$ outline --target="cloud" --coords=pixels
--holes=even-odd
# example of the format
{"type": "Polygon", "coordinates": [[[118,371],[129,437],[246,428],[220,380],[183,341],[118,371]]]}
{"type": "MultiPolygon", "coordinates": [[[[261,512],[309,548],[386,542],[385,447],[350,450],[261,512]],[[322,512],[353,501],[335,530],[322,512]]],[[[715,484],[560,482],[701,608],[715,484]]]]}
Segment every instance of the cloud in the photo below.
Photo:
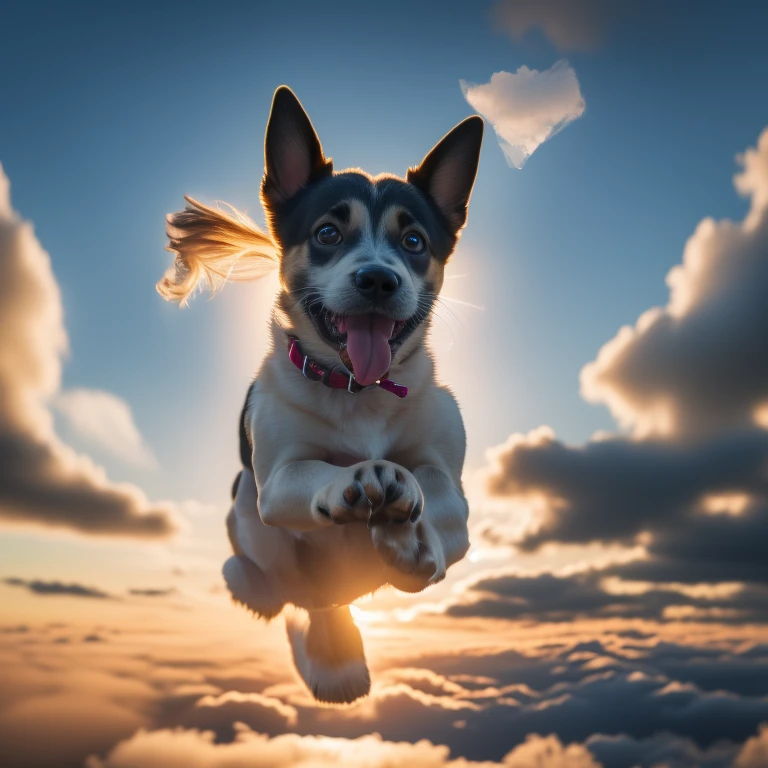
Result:
{"type": "Polygon", "coordinates": [[[124,400],[109,392],[79,388],[59,393],[53,400],[54,407],[64,415],[72,428],[81,435],[125,461],[146,468],[155,468],[157,464],[152,452],[145,443],[134,421],[130,407],[124,400]]]}
{"type": "Polygon", "coordinates": [[[522,66],[514,74],[503,71],[494,73],[488,84],[474,84],[460,79],[460,85],[465,98],[472,107],[489,121],[495,129],[498,141],[510,166],[521,168],[538,147],[582,115],[586,107],[575,72],[566,61],[562,60],[554,64],[551,69],[541,71],[522,66]]]}
{"type": "Polygon", "coordinates": [[[11,208],[9,182],[0,167],[0,326],[4,329],[0,339],[0,518],[13,523],[64,528],[87,534],[152,538],[168,537],[176,526],[170,506],[150,505],[139,489],[131,485],[109,483],[102,470],[86,457],[77,455],[56,437],[46,402],[58,394],[61,376],[61,358],[67,348],[60,292],[52,271],[50,259],[37,240],[30,224],[21,220],[11,208]]]}
{"type": "Polygon", "coordinates": [[[97,658],[108,651],[108,644],[99,647],[99,653],[89,644],[58,645],[36,632],[34,638],[39,645],[32,646],[34,662],[24,655],[23,647],[13,654],[2,648],[3,685],[0,691],[0,742],[3,746],[3,763],[18,768],[81,768],[85,757],[92,752],[105,752],[120,739],[126,738],[149,721],[153,693],[149,683],[128,673],[130,662],[126,658],[109,669],[101,669],[97,658]]]}
{"type": "Polygon", "coordinates": [[[716,744],[707,749],[701,749],[693,740],[677,737],[670,733],[662,733],[643,739],[634,739],[625,735],[613,736],[596,735],[587,740],[587,747],[606,768],[622,768],[633,767],[652,768],[694,766],[698,768],[731,768],[735,750],[731,744],[716,744]]]}
{"type": "Polygon", "coordinates": [[[646,311],[633,327],[625,327],[601,349],[595,361],[584,367],[581,377],[583,395],[591,402],[606,404],[617,419],[640,436],[654,434],[689,440],[729,428],[755,426],[757,413],[768,401],[768,303],[765,299],[765,287],[768,283],[768,129],[764,130],[755,149],[751,149],[739,158],[744,170],[734,178],[737,191],[752,198],[749,212],[742,222],[703,220],[685,246],[682,263],[671,270],[666,279],[671,292],[667,306],[646,311]]]}
{"type": "Polygon", "coordinates": [[[178,723],[186,728],[195,728],[207,731],[212,730],[216,733],[217,741],[231,741],[237,737],[236,723],[242,723],[251,728],[274,735],[290,732],[296,727],[298,716],[296,708],[275,697],[256,692],[241,692],[233,690],[218,694],[208,694],[198,699],[191,708],[187,710],[178,723]]]}
{"type": "MultiPolygon", "coordinates": [[[[676,768],[730,768],[740,747],[768,717],[768,647],[748,640],[765,636],[764,630],[732,627],[733,638],[718,629],[634,624],[647,630],[623,637],[630,624],[614,622],[615,631],[601,623],[596,631],[577,621],[543,627],[515,624],[506,632],[460,628],[442,621],[443,649],[421,642],[434,636],[434,628],[392,624],[383,643],[371,643],[370,661],[384,668],[370,697],[358,707],[319,707],[275,661],[275,649],[263,643],[263,635],[238,637],[228,622],[212,621],[209,604],[196,624],[168,625],[165,612],[157,612],[159,624],[123,630],[114,642],[100,644],[98,653],[84,643],[54,644],[63,628],[34,627],[22,636],[0,635],[0,660],[5,674],[0,693],[0,738],[13,765],[81,767],[87,755],[100,755],[90,763],[99,766],[185,765],[226,766],[251,765],[324,766],[333,754],[338,765],[434,765],[440,768],[498,768],[515,766],[602,764],[607,768],[656,767],[665,759],[676,768]],[[375,729],[382,745],[358,741],[375,729]],[[54,742],[29,737],[41,731],[54,734],[54,742]],[[265,758],[263,763],[251,755],[258,746],[265,758]],[[199,747],[199,757],[190,760],[187,750],[199,747]],[[70,712],[88,715],[79,721],[70,712]],[[527,740],[532,733],[549,735],[527,740]]],[[[101,626],[101,635],[112,637],[113,629],[101,626]]],[[[83,636],[70,627],[72,639],[83,636]]]]}
{"type": "MultiPolygon", "coordinates": [[[[635,431],[631,437],[601,437],[582,446],[565,446],[547,427],[513,437],[489,453],[488,489],[491,494],[535,507],[538,513],[516,542],[525,550],[535,550],[548,543],[612,542],[644,547],[645,557],[604,569],[602,574],[633,581],[685,584],[735,582],[743,584],[740,594],[732,596],[734,615],[762,617],[768,576],[763,543],[768,536],[768,431],[757,416],[768,401],[768,304],[764,295],[768,279],[768,129],[754,148],[739,158],[744,168],[735,180],[738,191],[751,196],[750,209],[742,222],[703,220],[686,246],[682,263],[669,273],[670,298],[667,306],[646,311],[633,328],[623,328],[582,371],[582,391],[590,400],[606,403],[620,422],[635,431]]],[[[702,606],[689,605],[689,618],[705,617],[702,606]]]]}
{"type": "Polygon", "coordinates": [[[533,29],[540,29],[542,33],[557,48],[562,51],[593,51],[602,42],[607,24],[615,14],[616,8],[607,0],[500,0],[494,7],[492,13],[495,24],[509,34],[515,40],[519,42],[533,29]]]}
{"type": "Polygon", "coordinates": [[[145,589],[133,588],[129,590],[129,594],[133,596],[146,597],[164,597],[169,596],[177,592],[176,588],[170,587],[172,588],[149,588],[145,589]]]}
{"type": "Polygon", "coordinates": [[[564,747],[555,735],[544,738],[535,735],[529,735],[523,744],[517,747],[504,758],[503,765],[509,768],[571,768],[600,768],[589,750],[580,744],[571,744],[564,747]]]}
{"type": "Polygon", "coordinates": [[[215,744],[213,733],[188,730],[139,731],[133,738],[120,743],[104,761],[92,756],[87,762],[87,768],[147,768],[160,764],[171,768],[335,768],[340,765],[353,765],[359,768],[386,768],[397,765],[414,765],[420,768],[600,768],[586,747],[576,744],[563,746],[556,737],[529,736],[524,743],[509,753],[501,763],[478,763],[460,758],[451,760],[447,747],[422,740],[416,743],[396,743],[384,741],[378,734],[352,739],[287,735],[270,738],[240,724],[235,741],[228,744],[215,744]]]}
{"type": "Polygon", "coordinates": [[[40,595],[72,596],[85,598],[108,599],[112,596],[96,588],[88,587],[73,583],[67,584],[57,581],[26,580],[18,578],[11,577],[3,579],[3,583],[9,586],[23,587],[35,594],[40,595]]]}
{"type": "Polygon", "coordinates": [[[647,557],[610,567],[607,572],[625,579],[642,581],[696,583],[742,582],[768,585],[768,569],[762,544],[768,539],[768,502],[765,498],[738,515],[722,514],[692,516],[688,518],[679,518],[666,530],[652,533],[651,541],[646,545],[647,557]]]}
{"type": "Polygon", "coordinates": [[[719,623],[768,623],[768,588],[732,585],[727,589],[692,592],[681,585],[627,584],[607,578],[613,576],[632,581],[631,564],[559,576],[547,573],[533,576],[501,573],[483,576],[467,585],[463,594],[447,603],[445,613],[458,618],[475,617],[510,620],[530,620],[542,622],[568,622],[580,619],[599,619],[614,618],[662,621],[673,620],[709,621],[719,623]]]}
{"type": "MultiPolygon", "coordinates": [[[[531,552],[548,542],[583,543],[598,541],[634,544],[646,533],[675,536],[683,527],[691,541],[714,526],[721,532],[748,529],[753,535],[765,530],[768,523],[765,506],[768,500],[764,471],[768,457],[768,431],[755,429],[724,434],[692,445],[656,440],[603,439],[572,448],[557,440],[551,431],[536,430],[526,435],[514,435],[503,445],[491,451],[487,479],[489,493],[496,496],[534,500],[542,513],[517,544],[531,552]],[[751,500],[737,516],[717,506],[737,493],[751,500]]],[[[761,554],[744,534],[739,536],[744,546],[737,561],[721,541],[719,555],[715,548],[708,548],[712,566],[726,558],[745,570],[751,566],[755,579],[768,576],[761,554]]],[[[657,538],[655,548],[664,549],[657,538]]]]}
{"type": "Polygon", "coordinates": [[[734,768],[764,768],[768,763],[768,723],[762,726],[758,735],[749,739],[742,748],[734,764],[734,768]]]}

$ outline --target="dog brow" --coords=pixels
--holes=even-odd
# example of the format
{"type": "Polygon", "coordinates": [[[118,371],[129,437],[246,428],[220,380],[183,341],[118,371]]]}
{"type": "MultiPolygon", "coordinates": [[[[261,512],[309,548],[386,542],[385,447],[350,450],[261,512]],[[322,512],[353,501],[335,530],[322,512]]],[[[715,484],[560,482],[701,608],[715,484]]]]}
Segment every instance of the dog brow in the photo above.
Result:
{"type": "Polygon", "coordinates": [[[337,204],[330,209],[329,213],[335,217],[344,224],[349,224],[350,218],[350,208],[349,203],[343,202],[337,204]]]}
{"type": "Polygon", "coordinates": [[[415,223],[415,219],[410,213],[405,210],[401,210],[398,214],[397,218],[399,227],[402,230],[415,223]]]}

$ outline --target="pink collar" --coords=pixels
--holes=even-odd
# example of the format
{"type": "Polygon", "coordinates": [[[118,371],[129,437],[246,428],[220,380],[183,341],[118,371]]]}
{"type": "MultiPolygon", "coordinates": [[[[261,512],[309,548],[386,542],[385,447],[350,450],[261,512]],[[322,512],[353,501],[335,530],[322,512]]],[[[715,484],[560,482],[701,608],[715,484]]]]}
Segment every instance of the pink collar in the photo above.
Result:
{"type": "MultiPolygon", "coordinates": [[[[369,388],[361,385],[356,382],[353,375],[339,369],[335,366],[328,370],[324,369],[301,352],[297,339],[290,336],[289,359],[303,374],[307,378],[314,381],[321,381],[328,387],[339,389],[344,389],[353,394],[369,388]]],[[[402,398],[407,397],[408,390],[406,386],[400,385],[389,379],[383,379],[369,387],[377,386],[402,398]]]]}

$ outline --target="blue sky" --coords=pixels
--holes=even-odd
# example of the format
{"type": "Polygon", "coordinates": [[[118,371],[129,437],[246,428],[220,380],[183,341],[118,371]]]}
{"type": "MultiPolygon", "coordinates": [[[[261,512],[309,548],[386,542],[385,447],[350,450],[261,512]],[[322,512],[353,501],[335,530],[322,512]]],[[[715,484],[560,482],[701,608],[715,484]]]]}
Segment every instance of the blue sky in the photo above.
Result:
{"type": "MultiPolygon", "coordinates": [[[[549,67],[563,55],[537,32],[517,44],[493,25],[488,7],[446,2],[438,13],[429,4],[391,3],[385,16],[356,3],[305,4],[229,5],[214,13],[209,5],[190,3],[181,11],[166,5],[134,7],[20,5],[8,12],[0,36],[1,157],[12,185],[15,208],[34,222],[63,291],[71,349],[64,384],[111,390],[126,399],[164,471],[139,478],[150,493],[218,500],[225,471],[188,477],[181,468],[206,459],[194,446],[196,433],[236,465],[231,426],[259,351],[248,348],[248,328],[232,325],[231,303],[266,302],[264,292],[253,286],[231,288],[211,304],[199,300],[185,313],[163,304],[152,287],[165,266],[163,214],[180,207],[182,194],[226,201],[257,215],[263,133],[272,91],[285,82],[301,96],[335,165],[401,173],[471,109],[462,98],[458,80],[485,82],[494,71],[549,67]],[[223,359],[222,336],[238,335],[242,359],[223,359]]],[[[607,413],[580,400],[577,373],[618,327],[665,298],[664,275],[679,259],[684,242],[703,215],[741,217],[746,206],[730,187],[734,154],[753,143],[768,119],[768,103],[762,97],[768,52],[759,42],[764,14],[755,3],[724,10],[680,2],[672,12],[651,8],[643,19],[620,20],[597,51],[568,53],[587,105],[585,115],[540,149],[521,172],[508,168],[489,130],[467,228],[454,264],[458,277],[449,294],[485,307],[484,311],[461,309],[449,321],[458,337],[448,355],[462,358],[494,396],[465,406],[470,429],[470,460],[510,433],[548,423],[567,439],[578,440],[614,424],[607,413]],[[492,421],[481,442],[472,440],[473,422],[492,421]],[[483,340],[493,337],[497,353],[492,358],[483,340]]]]}

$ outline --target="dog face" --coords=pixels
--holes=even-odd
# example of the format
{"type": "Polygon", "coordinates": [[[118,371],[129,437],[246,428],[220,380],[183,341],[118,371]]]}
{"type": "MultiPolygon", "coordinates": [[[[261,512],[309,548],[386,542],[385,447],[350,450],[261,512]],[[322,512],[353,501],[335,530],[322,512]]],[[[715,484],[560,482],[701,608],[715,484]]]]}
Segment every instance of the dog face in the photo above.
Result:
{"type": "Polygon", "coordinates": [[[460,123],[436,145],[419,166],[409,170],[405,181],[392,176],[371,177],[359,170],[335,173],[305,112],[290,89],[282,87],[275,94],[265,140],[265,172],[261,193],[271,232],[281,251],[281,293],[279,307],[284,321],[314,356],[327,359],[345,349],[357,381],[364,386],[383,378],[393,360],[402,359],[422,339],[443,280],[443,271],[466,220],[468,204],[477,169],[483,129],[483,120],[475,115],[460,123]]]}

